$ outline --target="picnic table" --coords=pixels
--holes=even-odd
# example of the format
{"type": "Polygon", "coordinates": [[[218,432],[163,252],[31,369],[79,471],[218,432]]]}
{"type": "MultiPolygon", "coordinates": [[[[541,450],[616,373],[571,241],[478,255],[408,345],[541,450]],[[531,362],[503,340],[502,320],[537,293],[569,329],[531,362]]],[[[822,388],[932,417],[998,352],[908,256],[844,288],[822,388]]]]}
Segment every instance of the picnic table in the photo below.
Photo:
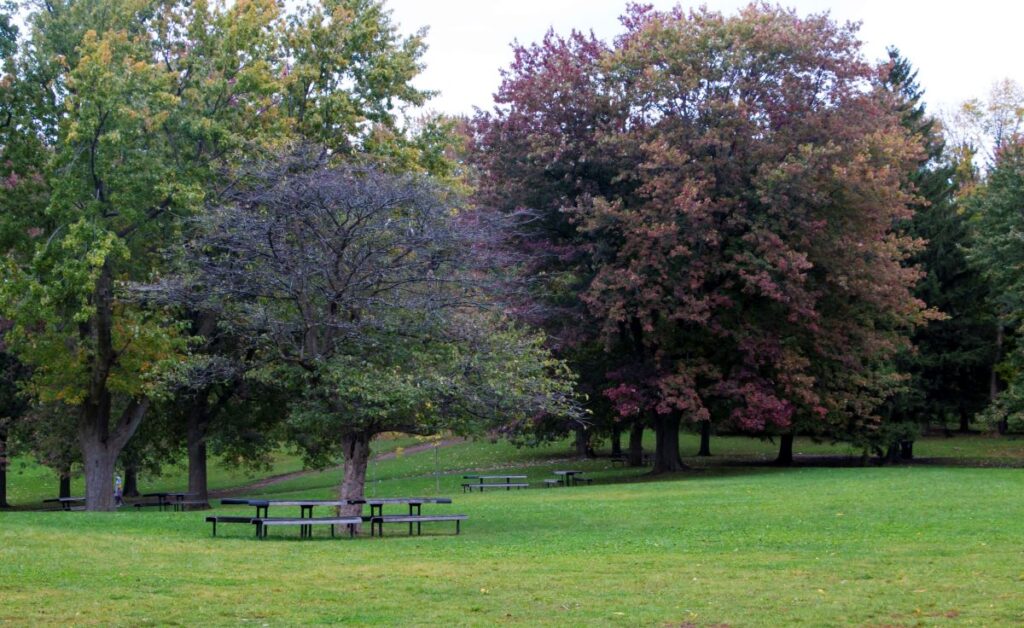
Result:
{"type": "Polygon", "coordinates": [[[344,500],[277,500],[238,498],[221,498],[221,505],[248,505],[256,508],[256,517],[245,517],[220,515],[207,517],[205,521],[213,523],[215,536],[217,523],[253,523],[257,525],[257,537],[265,537],[267,525],[299,525],[301,538],[312,537],[312,523],[336,523],[335,518],[313,518],[313,508],[320,506],[339,506],[360,504],[369,504],[371,515],[336,521],[349,525],[351,534],[354,524],[364,521],[370,521],[372,536],[374,524],[380,529],[384,523],[408,523],[411,535],[414,522],[418,532],[423,521],[456,521],[456,532],[460,522],[466,519],[465,515],[422,516],[421,507],[424,503],[450,504],[453,500],[443,497],[412,497],[410,498],[383,498],[344,500]],[[299,506],[301,515],[298,519],[278,518],[270,518],[268,512],[271,505],[276,506],[299,506]],[[390,504],[408,505],[408,515],[383,515],[383,507],[390,504]]]}
{"type": "Polygon", "coordinates": [[[365,501],[370,507],[370,517],[379,516],[383,515],[383,506],[387,504],[408,504],[408,516],[419,516],[421,513],[421,507],[423,503],[440,504],[452,504],[451,498],[440,497],[432,498],[415,497],[411,498],[373,498],[365,501]]]}
{"type": "MultiPolygon", "coordinates": [[[[207,517],[207,521],[212,522],[215,527],[217,522],[226,523],[249,523],[256,520],[269,518],[269,509],[271,505],[281,507],[288,506],[300,508],[300,519],[314,519],[313,512],[314,507],[330,506],[334,507],[366,503],[366,500],[277,500],[238,498],[222,498],[221,505],[248,505],[256,508],[256,514],[254,518],[225,516],[215,516],[207,517]]],[[[304,538],[312,535],[312,525],[298,523],[300,527],[300,535],[304,538]]],[[[257,535],[266,534],[262,523],[257,530],[257,535]]]]}
{"type": "Polygon", "coordinates": [[[565,486],[575,486],[577,482],[577,476],[585,473],[581,470],[556,470],[552,472],[556,475],[562,476],[563,480],[565,486]]]}
{"type": "Polygon", "coordinates": [[[86,499],[85,497],[60,497],[56,498],[46,499],[42,503],[59,503],[62,511],[71,511],[73,506],[75,504],[85,503],[86,499]]]}
{"type": "Polygon", "coordinates": [[[524,480],[528,477],[525,475],[464,475],[463,479],[477,479],[478,483],[463,483],[462,485],[464,492],[468,491],[471,492],[475,489],[481,492],[485,489],[494,488],[504,488],[509,491],[512,488],[528,488],[528,483],[524,482],[517,482],[513,483],[512,480],[524,480]]]}
{"type": "Polygon", "coordinates": [[[153,497],[157,498],[156,504],[136,503],[136,507],[150,505],[156,505],[160,511],[164,511],[166,507],[170,506],[176,512],[183,509],[183,505],[185,498],[193,495],[192,493],[170,492],[156,492],[143,494],[142,497],[153,497]]]}

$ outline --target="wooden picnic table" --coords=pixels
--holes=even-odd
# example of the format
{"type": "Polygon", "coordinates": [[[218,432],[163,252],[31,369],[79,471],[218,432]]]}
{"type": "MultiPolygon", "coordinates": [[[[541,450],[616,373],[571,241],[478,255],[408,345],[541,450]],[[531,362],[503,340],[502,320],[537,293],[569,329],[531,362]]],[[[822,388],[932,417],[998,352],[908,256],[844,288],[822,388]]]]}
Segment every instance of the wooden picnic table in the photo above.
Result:
{"type": "MultiPolygon", "coordinates": [[[[222,498],[221,505],[247,505],[256,507],[256,519],[269,517],[268,511],[270,506],[299,506],[301,519],[313,519],[313,508],[320,506],[335,506],[333,507],[366,503],[366,500],[278,500],[235,498],[222,498]]],[[[312,536],[312,526],[300,526],[300,536],[312,536]]]]}
{"type": "Polygon", "coordinates": [[[475,489],[481,492],[486,488],[504,488],[509,491],[512,488],[526,488],[530,485],[524,482],[517,482],[513,483],[512,480],[524,480],[528,477],[525,475],[464,475],[463,479],[477,479],[478,483],[466,483],[462,484],[463,490],[471,492],[475,489]]]}
{"type": "Polygon", "coordinates": [[[576,475],[585,473],[581,470],[556,470],[552,473],[563,477],[565,486],[574,486],[576,483],[576,475]]]}
{"type": "Polygon", "coordinates": [[[423,503],[442,504],[452,504],[451,498],[439,497],[433,498],[413,497],[411,498],[372,498],[365,501],[370,507],[370,517],[382,516],[382,510],[384,505],[389,504],[407,504],[410,516],[421,514],[421,507],[423,503]]]}
{"type": "MultiPolygon", "coordinates": [[[[453,500],[443,497],[412,497],[408,498],[380,498],[345,500],[278,500],[239,498],[224,498],[220,500],[222,505],[248,505],[256,508],[256,516],[252,518],[232,516],[215,516],[207,517],[207,521],[213,523],[215,535],[217,522],[226,523],[245,523],[263,520],[256,534],[266,533],[263,525],[269,517],[268,512],[270,506],[300,506],[301,518],[313,520],[313,508],[320,506],[339,506],[361,504],[369,504],[371,515],[359,517],[365,521],[376,521],[382,525],[384,519],[392,519],[383,515],[383,506],[390,504],[403,504],[408,506],[408,515],[402,516],[413,519],[408,521],[411,535],[413,521],[417,523],[417,530],[421,519],[430,520],[455,520],[458,527],[458,520],[466,519],[464,515],[456,515],[427,518],[421,516],[421,506],[425,503],[450,504],[453,500]]],[[[312,535],[312,525],[300,525],[300,537],[307,538],[312,535]]],[[[282,520],[275,523],[289,523],[282,520]]]]}
{"type": "Polygon", "coordinates": [[[58,498],[44,499],[42,503],[59,503],[62,511],[71,511],[73,504],[81,503],[85,503],[86,499],[85,497],[60,497],[58,498]]]}
{"type": "Polygon", "coordinates": [[[182,509],[182,504],[186,497],[195,495],[191,493],[173,492],[155,492],[143,494],[142,497],[157,497],[157,505],[162,512],[167,506],[171,506],[175,512],[182,509]]]}

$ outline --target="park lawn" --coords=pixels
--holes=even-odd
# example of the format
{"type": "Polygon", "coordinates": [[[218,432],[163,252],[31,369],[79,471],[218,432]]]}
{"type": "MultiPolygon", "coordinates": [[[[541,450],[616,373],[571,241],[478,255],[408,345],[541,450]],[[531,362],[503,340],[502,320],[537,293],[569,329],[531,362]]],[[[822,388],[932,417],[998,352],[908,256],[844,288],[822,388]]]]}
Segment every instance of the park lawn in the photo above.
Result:
{"type": "MultiPolygon", "coordinates": [[[[534,451],[478,441],[439,450],[436,478],[432,451],[375,462],[377,495],[433,494],[436,481],[455,504],[423,508],[427,512],[461,512],[469,515],[461,536],[453,536],[450,523],[426,524],[424,537],[406,538],[402,526],[392,526],[386,539],[328,539],[323,528],[312,541],[298,541],[296,530],[273,530],[268,541],[256,541],[248,525],[224,526],[223,537],[211,538],[203,513],[4,513],[0,517],[0,620],[23,624],[224,624],[288,625],[314,623],[397,624],[719,625],[842,624],[871,625],[1020,625],[1024,620],[1024,473],[1019,470],[939,467],[821,468],[712,467],[653,480],[634,469],[611,469],[604,460],[580,463],[601,482],[587,487],[467,494],[457,492],[462,470],[483,466],[507,472],[525,470],[535,482],[555,468],[580,465],[563,459],[564,445],[534,451]]],[[[275,495],[330,496],[338,476],[328,471],[265,489],[275,495]]]]}

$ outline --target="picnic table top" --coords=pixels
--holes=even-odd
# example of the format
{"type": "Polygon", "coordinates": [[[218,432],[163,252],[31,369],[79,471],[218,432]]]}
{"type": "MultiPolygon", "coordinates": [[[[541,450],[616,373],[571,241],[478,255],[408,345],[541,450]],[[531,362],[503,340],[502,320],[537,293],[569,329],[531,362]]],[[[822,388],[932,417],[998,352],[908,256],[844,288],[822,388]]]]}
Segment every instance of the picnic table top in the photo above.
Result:
{"type": "Polygon", "coordinates": [[[480,480],[489,479],[524,479],[528,477],[527,475],[476,475],[472,476],[464,476],[465,478],[470,479],[482,479],[480,480]]]}
{"type": "Polygon", "coordinates": [[[241,505],[264,506],[274,505],[277,506],[339,506],[359,504],[365,504],[366,500],[318,500],[314,499],[306,500],[284,500],[237,498],[224,498],[220,500],[222,505],[241,505]]]}
{"type": "Polygon", "coordinates": [[[402,504],[433,503],[438,504],[448,504],[452,503],[451,498],[441,497],[430,498],[420,497],[414,497],[410,498],[371,498],[366,500],[366,503],[373,505],[385,504],[389,503],[402,504]]]}
{"type": "Polygon", "coordinates": [[[143,497],[186,497],[194,494],[195,493],[177,492],[154,492],[150,493],[146,493],[141,495],[143,497]]]}
{"type": "Polygon", "coordinates": [[[377,505],[386,504],[418,504],[427,503],[448,504],[452,503],[451,498],[441,497],[412,497],[410,498],[372,498],[360,500],[279,500],[236,498],[222,498],[220,501],[222,505],[281,506],[325,506],[338,505],[336,506],[363,504],[377,505]]]}
{"type": "Polygon", "coordinates": [[[585,472],[581,470],[556,470],[552,472],[557,475],[567,475],[582,474],[585,472]]]}
{"type": "Polygon", "coordinates": [[[61,502],[59,503],[87,501],[85,497],[60,497],[56,498],[44,499],[43,502],[46,503],[61,502]]]}

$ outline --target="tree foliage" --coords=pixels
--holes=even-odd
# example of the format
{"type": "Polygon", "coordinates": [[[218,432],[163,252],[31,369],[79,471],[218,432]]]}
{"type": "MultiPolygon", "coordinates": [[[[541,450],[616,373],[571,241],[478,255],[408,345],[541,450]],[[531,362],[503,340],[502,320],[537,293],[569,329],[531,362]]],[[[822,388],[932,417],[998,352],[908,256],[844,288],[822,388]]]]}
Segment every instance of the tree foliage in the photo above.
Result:
{"type": "Polygon", "coordinates": [[[657,470],[680,467],[674,427],[682,416],[691,421],[713,420],[754,433],[769,434],[799,429],[868,443],[878,437],[878,406],[901,387],[905,378],[893,366],[894,353],[907,346],[907,332],[926,318],[925,305],[909,292],[919,274],[905,260],[921,244],[893,230],[895,222],[910,219],[914,197],[905,183],[920,159],[920,148],[903,132],[890,95],[874,87],[879,73],[862,59],[854,27],[837,25],[824,15],[801,18],[791,11],[754,4],[731,18],[708,10],[660,12],[634,5],[622,20],[627,31],[608,48],[579,35],[520,50],[482,137],[490,189],[507,202],[552,208],[592,267],[570,293],[588,307],[617,366],[606,372],[608,393],[621,414],[652,415],[669,442],[658,447],[657,470]],[[507,145],[486,135],[508,132],[507,145]]]}

